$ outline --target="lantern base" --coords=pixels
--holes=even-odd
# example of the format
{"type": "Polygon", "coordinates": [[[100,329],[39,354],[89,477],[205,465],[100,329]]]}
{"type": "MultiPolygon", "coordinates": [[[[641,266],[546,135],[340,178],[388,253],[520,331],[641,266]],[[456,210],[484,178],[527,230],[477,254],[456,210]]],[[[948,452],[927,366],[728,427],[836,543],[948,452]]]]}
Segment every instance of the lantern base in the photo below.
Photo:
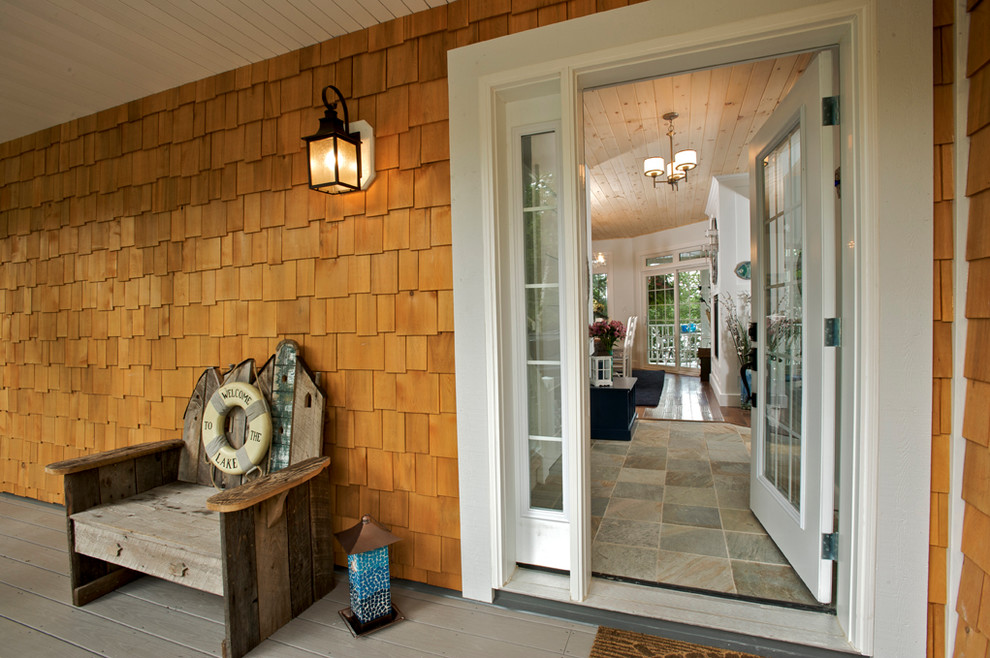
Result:
{"type": "Polygon", "coordinates": [[[354,637],[359,637],[367,635],[405,619],[401,612],[393,605],[390,613],[387,614],[363,624],[353,613],[350,607],[340,610],[339,613],[341,617],[354,637]]]}

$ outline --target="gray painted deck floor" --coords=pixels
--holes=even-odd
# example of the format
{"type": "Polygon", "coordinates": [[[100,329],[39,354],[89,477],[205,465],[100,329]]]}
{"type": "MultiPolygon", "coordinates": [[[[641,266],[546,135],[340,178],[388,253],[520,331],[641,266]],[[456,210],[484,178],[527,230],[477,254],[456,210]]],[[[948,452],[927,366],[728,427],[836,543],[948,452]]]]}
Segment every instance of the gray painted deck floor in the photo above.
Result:
{"type": "MultiPolygon", "coordinates": [[[[77,656],[162,657],[219,655],[224,632],[222,598],[145,576],[81,608],[71,606],[64,515],[62,508],[0,493],[0,656],[77,656]]],[[[347,583],[339,576],[334,590],[255,649],[250,655],[295,658],[322,656],[398,657],[440,655],[464,657],[481,656],[588,657],[597,627],[437,594],[397,582],[393,587],[393,601],[408,619],[366,638],[353,639],[337,613],[347,605],[347,583]]]]}

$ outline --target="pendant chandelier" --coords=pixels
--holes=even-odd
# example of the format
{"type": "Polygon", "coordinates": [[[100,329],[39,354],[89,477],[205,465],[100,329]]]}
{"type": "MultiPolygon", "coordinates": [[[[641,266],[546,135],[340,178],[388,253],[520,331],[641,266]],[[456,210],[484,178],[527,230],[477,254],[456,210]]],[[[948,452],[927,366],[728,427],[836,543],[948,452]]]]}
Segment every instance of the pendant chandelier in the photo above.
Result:
{"type": "Polygon", "coordinates": [[[661,117],[668,122],[667,134],[669,141],[671,161],[665,165],[664,158],[657,156],[646,158],[644,162],[644,175],[652,178],[655,189],[658,182],[667,183],[676,191],[680,181],[686,179],[689,171],[697,166],[698,160],[697,150],[691,149],[681,150],[675,154],[673,144],[674,128],[673,121],[679,116],[677,112],[668,112],[661,117]]]}

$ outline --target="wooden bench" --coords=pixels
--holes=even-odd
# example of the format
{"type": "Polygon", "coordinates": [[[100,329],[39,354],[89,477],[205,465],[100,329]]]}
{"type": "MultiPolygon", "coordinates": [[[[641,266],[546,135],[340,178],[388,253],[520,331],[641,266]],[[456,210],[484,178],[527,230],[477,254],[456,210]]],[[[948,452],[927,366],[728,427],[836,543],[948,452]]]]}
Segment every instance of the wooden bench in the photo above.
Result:
{"type": "MultiPolygon", "coordinates": [[[[46,472],[64,476],[64,483],[73,603],[80,607],[144,573],[223,596],[225,612],[224,656],[239,658],[333,588],[333,548],[331,535],[329,457],[322,457],[322,429],[325,397],[316,379],[298,356],[298,344],[285,340],[255,377],[253,361],[246,361],[222,375],[214,367],[203,372],[185,411],[183,438],[128,447],[47,465],[46,472]],[[217,493],[201,439],[202,411],[219,385],[239,380],[255,385],[270,403],[273,428],[272,460],[280,459],[292,465],[243,483],[240,476],[222,475],[225,490],[217,493]]],[[[236,408],[228,414],[228,435],[233,446],[242,437],[247,423],[242,410],[236,408]]]]}

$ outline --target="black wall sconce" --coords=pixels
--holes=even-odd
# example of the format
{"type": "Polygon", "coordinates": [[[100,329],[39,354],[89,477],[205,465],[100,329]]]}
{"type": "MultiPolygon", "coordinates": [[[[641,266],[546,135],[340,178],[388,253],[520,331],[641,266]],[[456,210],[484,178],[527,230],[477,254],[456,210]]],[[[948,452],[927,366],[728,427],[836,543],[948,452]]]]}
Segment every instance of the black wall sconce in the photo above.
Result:
{"type": "Polygon", "coordinates": [[[334,85],[328,85],[321,94],[326,110],[316,133],[302,138],[307,144],[309,168],[309,188],[329,194],[339,194],[367,188],[374,174],[373,151],[373,134],[370,125],[363,120],[350,125],[347,106],[341,93],[334,85]],[[326,95],[331,90],[336,94],[337,100],[331,103],[326,95]],[[338,103],[341,108],[343,119],[338,116],[338,103]]]}

